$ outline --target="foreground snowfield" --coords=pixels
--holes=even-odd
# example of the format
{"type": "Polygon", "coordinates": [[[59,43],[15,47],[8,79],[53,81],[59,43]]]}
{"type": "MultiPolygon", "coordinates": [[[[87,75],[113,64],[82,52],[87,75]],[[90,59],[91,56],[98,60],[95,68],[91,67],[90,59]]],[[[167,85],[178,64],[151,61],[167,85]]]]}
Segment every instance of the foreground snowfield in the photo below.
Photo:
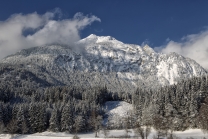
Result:
{"type": "MultiPolygon", "coordinates": [[[[11,135],[7,134],[0,134],[0,139],[69,139],[73,137],[73,134],[62,133],[58,133],[50,132],[47,131],[47,132],[33,134],[27,135],[15,135],[12,137],[11,135]]],[[[182,139],[187,139],[185,138],[193,137],[195,139],[199,139],[208,138],[208,134],[204,134],[200,129],[190,129],[183,132],[178,132],[180,131],[174,132],[175,133],[173,134],[182,139]]],[[[125,131],[123,130],[111,130],[109,136],[120,136],[125,134],[125,131]]],[[[79,134],[77,135],[81,138],[88,139],[94,139],[94,133],[87,133],[85,134],[79,134]]],[[[147,138],[151,139],[156,135],[156,131],[154,130],[153,129],[149,137],[147,138]]],[[[100,138],[98,139],[102,139],[104,138],[102,133],[99,134],[100,138]]],[[[130,130],[133,132],[129,134],[132,136],[134,135],[134,134],[133,130],[130,130]]]]}

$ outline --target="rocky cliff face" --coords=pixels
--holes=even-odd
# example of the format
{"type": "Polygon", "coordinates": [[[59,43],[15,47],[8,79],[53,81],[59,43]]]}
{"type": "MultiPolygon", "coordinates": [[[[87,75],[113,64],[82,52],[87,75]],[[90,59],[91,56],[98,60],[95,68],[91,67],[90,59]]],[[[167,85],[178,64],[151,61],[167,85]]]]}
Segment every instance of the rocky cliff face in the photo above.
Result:
{"type": "MultiPolygon", "coordinates": [[[[86,38],[79,41],[76,44],[77,49],[72,49],[68,46],[54,45],[38,47],[23,50],[13,55],[7,57],[0,61],[1,63],[13,65],[22,65],[25,70],[29,71],[35,75],[40,79],[46,81],[50,84],[57,85],[80,85],[84,87],[95,86],[102,86],[106,85],[111,91],[134,91],[138,86],[155,87],[177,83],[177,80],[189,78],[195,76],[201,76],[207,74],[206,70],[193,60],[187,58],[175,53],[163,54],[156,53],[152,48],[147,45],[143,47],[136,45],[123,43],[110,36],[101,36],[91,35],[86,38]]],[[[6,72],[5,75],[0,76],[6,76],[6,72]]]]}

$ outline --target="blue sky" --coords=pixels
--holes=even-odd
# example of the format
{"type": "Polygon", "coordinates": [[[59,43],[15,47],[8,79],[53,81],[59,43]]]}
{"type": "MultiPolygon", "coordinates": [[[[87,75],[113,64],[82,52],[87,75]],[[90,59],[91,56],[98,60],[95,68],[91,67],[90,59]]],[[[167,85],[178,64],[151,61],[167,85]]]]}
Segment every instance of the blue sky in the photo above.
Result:
{"type": "Polygon", "coordinates": [[[95,15],[101,19],[101,22],[96,22],[91,25],[86,27],[82,32],[80,32],[82,38],[87,36],[92,33],[98,35],[109,35],[114,37],[117,39],[126,43],[141,44],[146,40],[152,47],[163,45],[168,38],[175,41],[179,40],[184,36],[191,34],[197,33],[205,29],[208,25],[208,1],[204,0],[196,1],[198,0],[176,0],[172,1],[166,0],[146,0],[148,1],[140,0],[107,0],[103,1],[99,0],[62,0],[58,1],[52,0],[20,0],[16,1],[12,0],[1,1],[0,8],[0,21],[7,19],[11,15],[15,13],[21,13],[25,14],[35,12],[35,11],[39,14],[43,14],[48,11],[51,11],[55,8],[60,8],[63,13],[63,18],[71,18],[78,12],[82,12],[84,15],[89,14],[95,15]]]}
{"type": "Polygon", "coordinates": [[[208,0],[58,0],[1,0],[0,7],[0,59],[8,55],[25,48],[54,43],[56,42],[70,45],[74,42],[93,34],[100,36],[111,36],[122,42],[141,45],[147,43],[156,50],[163,53],[176,52],[184,56],[189,57],[195,60],[203,66],[208,69],[208,62],[206,62],[208,58],[208,0]]]}

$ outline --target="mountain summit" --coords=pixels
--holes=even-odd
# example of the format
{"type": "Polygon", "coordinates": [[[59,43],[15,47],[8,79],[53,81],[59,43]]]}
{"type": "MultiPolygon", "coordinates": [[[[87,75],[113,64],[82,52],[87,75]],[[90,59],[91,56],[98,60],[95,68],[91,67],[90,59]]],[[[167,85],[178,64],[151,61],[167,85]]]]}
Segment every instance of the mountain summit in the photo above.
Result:
{"type": "MultiPolygon", "coordinates": [[[[57,45],[44,46],[25,49],[13,55],[7,57],[1,60],[1,64],[17,65],[21,65],[21,68],[31,72],[39,79],[53,85],[82,85],[83,87],[102,86],[107,86],[110,90],[115,92],[122,91],[133,91],[138,87],[142,86],[151,87],[155,87],[173,84],[182,79],[190,78],[196,76],[201,76],[207,74],[206,70],[193,60],[174,53],[164,54],[156,53],[152,48],[147,45],[143,47],[136,45],[123,43],[110,36],[97,36],[93,34],[77,42],[77,47],[81,46],[82,52],[74,51],[72,47],[57,45]]],[[[0,75],[2,81],[10,72],[6,72],[0,75]]],[[[18,74],[14,79],[19,79],[18,74]]]]}

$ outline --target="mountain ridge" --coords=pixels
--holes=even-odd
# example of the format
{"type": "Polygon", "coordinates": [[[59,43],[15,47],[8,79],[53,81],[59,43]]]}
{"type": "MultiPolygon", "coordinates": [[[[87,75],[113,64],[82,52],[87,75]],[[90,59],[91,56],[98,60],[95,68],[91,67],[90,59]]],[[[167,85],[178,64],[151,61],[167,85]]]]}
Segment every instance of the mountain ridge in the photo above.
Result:
{"type": "Polygon", "coordinates": [[[143,47],[136,45],[123,43],[110,36],[101,36],[101,37],[91,34],[91,35],[75,43],[76,50],[75,48],[63,45],[52,45],[36,47],[22,50],[1,60],[0,63],[15,64],[20,64],[24,65],[24,68],[35,74],[41,79],[46,81],[51,84],[57,85],[57,83],[67,85],[77,85],[79,84],[86,87],[99,86],[107,86],[112,92],[127,91],[133,92],[137,87],[141,86],[152,87],[163,86],[177,83],[178,80],[189,78],[196,76],[202,76],[207,74],[207,71],[192,59],[184,57],[176,53],[164,54],[156,53],[152,48],[147,45],[143,47]],[[39,74],[40,69],[44,69],[41,74],[41,78],[39,74]]]}

